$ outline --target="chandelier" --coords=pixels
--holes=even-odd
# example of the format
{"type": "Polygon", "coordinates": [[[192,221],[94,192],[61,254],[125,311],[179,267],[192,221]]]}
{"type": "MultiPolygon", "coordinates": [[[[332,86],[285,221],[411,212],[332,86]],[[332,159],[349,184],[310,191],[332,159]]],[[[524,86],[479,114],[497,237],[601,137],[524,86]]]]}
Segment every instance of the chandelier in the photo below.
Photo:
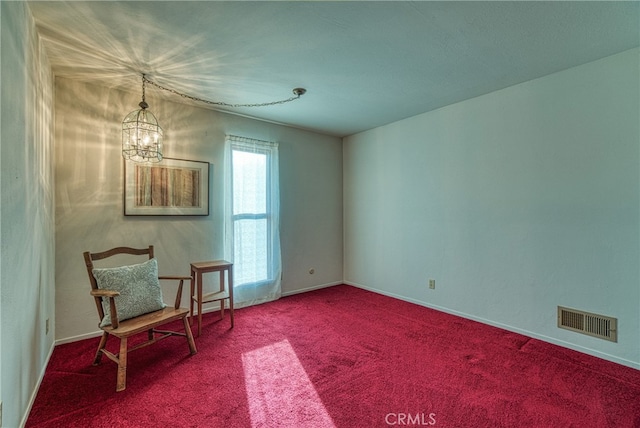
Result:
{"type": "Polygon", "coordinates": [[[145,88],[146,78],[144,74],[142,76],[142,101],[139,103],[140,109],[133,111],[126,116],[122,123],[122,154],[125,159],[137,162],[160,162],[163,158],[162,152],[163,146],[163,130],[158,124],[156,117],[146,109],[149,107],[145,100],[145,88]]]}

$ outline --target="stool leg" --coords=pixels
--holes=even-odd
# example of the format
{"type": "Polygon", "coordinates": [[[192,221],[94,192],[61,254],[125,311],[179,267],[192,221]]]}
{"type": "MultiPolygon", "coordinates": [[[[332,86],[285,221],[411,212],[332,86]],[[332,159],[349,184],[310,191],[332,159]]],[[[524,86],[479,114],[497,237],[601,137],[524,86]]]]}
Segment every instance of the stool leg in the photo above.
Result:
{"type": "Polygon", "coordinates": [[[202,290],[203,286],[202,281],[202,272],[198,271],[197,276],[197,281],[196,287],[197,285],[198,303],[198,331],[197,335],[200,336],[202,327],[202,294],[203,296],[202,290]]]}
{"type": "Polygon", "coordinates": [[[235,327],[234,326],[234,308],[233,287],[233,280],[232,267],[229,267],[228,272],[228,276],[229,298],[229,310],[230,314],[231,328],[235,327]]]}
{"type": "Polygon", "coordinates": [[[195,281],[195,274],[193,268],[191,270],[190,291],[190,314],[189,319],[191,325],[193,323],[194,311],[194,303],[195,281]]]}
{"type": "MultiPolygon", "coordinates": [[[[220,274],[220,292],[223,292],[225,289],[225,285],[224,270],[221,270],[219,274],[220,274]]],[[[220,316],[222,320],[224,318],[225,304],[224,299],[220,299],[220,316]]]]}

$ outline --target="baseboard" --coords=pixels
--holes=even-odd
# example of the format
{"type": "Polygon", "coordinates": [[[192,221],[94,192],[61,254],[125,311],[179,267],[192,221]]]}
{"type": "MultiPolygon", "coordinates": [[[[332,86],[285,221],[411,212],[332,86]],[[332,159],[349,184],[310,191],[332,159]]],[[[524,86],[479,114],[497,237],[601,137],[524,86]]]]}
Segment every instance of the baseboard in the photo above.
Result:
{"type": "MultiPolygon", "coordinates": [[[[301,289],[286,292],[281,295],[284,297],[294,295],[334,286],[344,284],[408,302],[482,323],[517,333],[566,348],[570,349],[640,370],[640,363],[624,359],[608,354],[543,335],[465,313],[403,296],[395,293],[387,292],[362,285],[354,282],[346,281],[341,281],[318,285],[301,289]]],[[[101,331],[94,332],[62,339],[56,340],[54,346],[58,345],[101,336],[101,331]]],[[[203,308],[203,314],[219,310],[219,307],[212,306],[203,308]]],[[[47,357],[47,362],[53,350],[53,346],[47,357]]]]}
{"type": "Polygon", "coordinates": [[[99,330],[98,331],[70,337],[61,339],[57,339],[55,342],[55,346],[68,343],[76,342],[81,340],[93,338],[101,336],[103,332],[99,330]]]}
{"type": "MultiPolygon", "coordinates": [[[[98,331],[70,337],[59,339],[55,341],[55,346],[68,343],[76,342],[81,340],[94,338],[102,336],[102,331],[98,330],[98,331]]],[[[302,293],[338,285],[344,284],[343,281],[328,283],[282,293],[283,297],[302,293]]],[[[220,309],[219,303],[214,302],[209,304],[203,305],[202,313],[204,314],[212,312],[219,311],[220,309]]],[[[234,306],[239,310],[240,306],[234,306]]]]}
{"type": "Polygon", "coordinates": [[[577,345],[533,332],[497,322],[454,310],[448,308],[435,305],[393,293],[380,290],[345,280],[344,284],[408,302],[449,314],[458,316],[505,330],[520,334],[569,349],[609,361],[636,369],[640,369],[640,363],[621,358],[595,350],[577,345]]]}
{"type": "Polygon", "coordinates": [[[313,286],[301,289],[294,290],[283,293],[282,294],[283,297],[299,294],[316,290],[344,284],[343,280],[338,282],[335,282],[318,285],[313,286]]]}
{"type": "Polygon", "coordinates": [[[40,373],[36,384],[32,392],[27,406],[19,426],[21,428],[25,426],[35,400],[42,382],[48,365],[56,345],[54,341],[49,350],[40,373]]]}

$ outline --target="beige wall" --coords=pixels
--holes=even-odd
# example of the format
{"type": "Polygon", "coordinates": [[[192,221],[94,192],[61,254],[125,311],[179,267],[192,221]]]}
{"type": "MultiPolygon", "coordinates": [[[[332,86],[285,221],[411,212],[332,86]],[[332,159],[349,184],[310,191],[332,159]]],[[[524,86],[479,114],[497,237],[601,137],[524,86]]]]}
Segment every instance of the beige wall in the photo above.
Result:
{"type": "Polygon", "coordinates": [[[38,36],[30,13],[25,2],[1,2],[1,83],[0,168],[1,197],[0,208],[0,399],[3,403],[2,427],[17,427],[23,422],[53,346],[54,315],[54,219],[53,144],[53,80],[49,64],[38,36]],[[50,319],[50,332],[46,332],[46,322],[50,319]]]}
{"type": "Polygon", "coordinates": [[[127,93],[56,77],[56,285],[56,339],[67,340],[97,333],[97,319],[82,258],[82,251],[98,251],[121,245],[134,246],[155,245],[161,273],[189,275],[189,262],[223,258],[223,146],[225,133],[279,142],[281,198],[281,239],[283,266],[283,294],[342,282],[342,141],[337,138],[154,98],[154,91],[147,91],[147,101],[165,131],[165,156],[210,162],[212,166],[210,197],[210,215],[206,217],[124,217],[122,203],[123,161],[121,155],[121,121],[126,114],[138,107],[140,93],[127,93]],[[307,273],[310,268],[315,268],[315,275],[307,273]]]}

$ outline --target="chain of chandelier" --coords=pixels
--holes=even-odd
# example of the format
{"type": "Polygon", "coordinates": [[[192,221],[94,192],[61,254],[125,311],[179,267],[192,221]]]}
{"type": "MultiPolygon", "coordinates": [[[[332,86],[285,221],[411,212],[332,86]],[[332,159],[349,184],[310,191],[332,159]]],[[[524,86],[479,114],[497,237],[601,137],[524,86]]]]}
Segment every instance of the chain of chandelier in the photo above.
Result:
{"type": "Polygon", "coordinates": [[[286,99],[275,101],[262,103],[242,104],[235,104],[208,100],[185,94],[173,89],[161,85],[149,79],[143,73],[143,81],[155,87],[186,99],[211,105],[236,108],[245,107],[264,107],[287,103],[296,100],[306,93],[306,89],[302,88],[294,88],[293,91],[294,96],[286,99]]]}
{"type": "Polygon", "coordinates": [[[260,103],[242,104],[211,101],[182,93],[178,91],[158,84],[148,79],[145,74],[142,74],[142,100],[139,104],[140,109],[133,111],[126,116],[122,123],[122,154],[125,159],[137,162],[160,162],[163,158],[163,131],[154,115],[149,110],[145,98],[146,83],[155,87],[186,99],[215,106],[236,108],[245,107],[264,107],[287,103],[298,99],[307,92],[305,88],[294,88],[292,97],[282,100],[260,103]]]}

